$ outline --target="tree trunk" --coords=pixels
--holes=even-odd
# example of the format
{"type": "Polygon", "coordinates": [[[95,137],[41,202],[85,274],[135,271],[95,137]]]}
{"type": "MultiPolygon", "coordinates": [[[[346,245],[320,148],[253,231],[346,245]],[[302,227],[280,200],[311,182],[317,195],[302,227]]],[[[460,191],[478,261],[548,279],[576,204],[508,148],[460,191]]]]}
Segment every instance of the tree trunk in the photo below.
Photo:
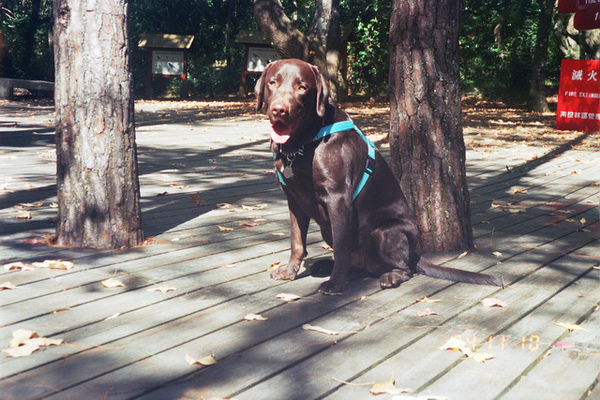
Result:
{"type": "Polygon", "coordinates": [[[443,0],[432,2],[421,0],[394,0],[390,28],[390,99],[391,115],[390,138],[392,165],[417,220],[421,233],[420,252],[454,251],[472,248],[473,242],[470,215],[470,204],[465,172],[465,149],[462,131],[461,97],[458,52],[458,42],[461,2],[457,0],[443,0]]]}
{"type": "Polygon", "coordinates": [[[335,98],[342,83],[340,71],[342,48],[340,9],[340,0],[317,0],[315,6],[315,13],[313,23],[310,32],[306,35],[299,30],[286,14],[280,0],[254,0],[254,11],[256,19],[261,29],[270,39],[274,48],[285,58],[297,58],[311,63],[317,66],[330,83],[332,95],[335,98]]]}
{"type": "Polygon", "coordinates": [[[55,61],[56,81],[55,87],[58,197],[59,208],[57,238],[59,245],[78,247],[120,248],[140,244],[142,237],[134,121],[133,91],[127,30],[127,0],[102,1],[96,0],[54,0],[55,61]]]}
{"type": "Polygon", "coordinates": [[[549,36],[552,30],[553,15],[555,0],[540,0],[540,5],[541,9],[538,24],[536,43],[534,51],[534,58],[532,68],[533,69],[530,84],[530,88],[527,103],[531,110],[537,112],[549,112],[549,109],[545,94],[546,63],[547,61],[549,36]]]}

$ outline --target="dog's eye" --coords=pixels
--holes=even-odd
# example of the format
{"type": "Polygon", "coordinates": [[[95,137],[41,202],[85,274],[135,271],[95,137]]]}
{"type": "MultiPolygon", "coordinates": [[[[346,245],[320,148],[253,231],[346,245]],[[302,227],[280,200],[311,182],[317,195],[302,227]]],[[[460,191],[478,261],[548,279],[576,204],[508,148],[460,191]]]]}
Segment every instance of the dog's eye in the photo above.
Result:
{"type": "Polygon", "coordinates": [[[303,84],[299,84],[298,88],[296,89],[299,91],[304,92],[308,90],[308,87],[307,86],[303,84]]]}
{"type": "Polygon", "coordinates": [[[269,86],[273,88],[277,88],[278,86],[278,82],[275,80],[270,80],[268,83],[269,86]]]}

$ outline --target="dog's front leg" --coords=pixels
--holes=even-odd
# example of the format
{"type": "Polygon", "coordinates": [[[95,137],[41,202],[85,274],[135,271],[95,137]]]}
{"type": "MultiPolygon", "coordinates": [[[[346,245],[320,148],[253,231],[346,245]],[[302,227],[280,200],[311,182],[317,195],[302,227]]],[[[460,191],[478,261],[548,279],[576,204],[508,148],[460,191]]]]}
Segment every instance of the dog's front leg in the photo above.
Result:
{"type": "Polygon", "coordinates": [[[306,247],[306,241],[310,218],[304,214],[293,200],[293,199],[288,198],[288,204],[290,213],[291,243],[291,255],[288,263],[286,266],[274,269],[270,275],[272,279],[285,280],[291,280],[295,279],[304,258],[307,254],[306,247]]]}
{"type": "Polygon", "coordinates": [[[330,217],[332,233],[332,245],[334,253],[334,266],[329,280],[323,283],[319,287],[319,292],[326,294],[341,294],[347,280],[348,273],[351,263],[350,245],[352,224],[352,202],[345,201],[343,198],[338,201],[332,202],[328,205],[328,212],[330,217]]]}

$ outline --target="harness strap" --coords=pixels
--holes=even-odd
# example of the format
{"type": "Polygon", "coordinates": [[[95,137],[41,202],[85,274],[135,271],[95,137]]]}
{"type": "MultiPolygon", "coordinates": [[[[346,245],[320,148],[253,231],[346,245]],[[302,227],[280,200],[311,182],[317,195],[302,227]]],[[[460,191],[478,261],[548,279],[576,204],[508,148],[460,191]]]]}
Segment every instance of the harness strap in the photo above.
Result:
{"type": "MultiPolygon", "coordinates": [[[[352,120],[347,120],[323,127],[313,139],[308,142],[309,143],[319,140],[327,136],[340,132],[354,129],[368,146],[368,158],[363,175],[356,189],[353,194],[352,200],[354,201],[366,184],[369,178],[374,172],[376,148],[374,144],[368,139],[366,137],[358,127],[354,124],[352,120]]],[[[276,170],[276,174],[280,183],[284,186],[286,186],[282,175],[280,171],[276,170]]]]}

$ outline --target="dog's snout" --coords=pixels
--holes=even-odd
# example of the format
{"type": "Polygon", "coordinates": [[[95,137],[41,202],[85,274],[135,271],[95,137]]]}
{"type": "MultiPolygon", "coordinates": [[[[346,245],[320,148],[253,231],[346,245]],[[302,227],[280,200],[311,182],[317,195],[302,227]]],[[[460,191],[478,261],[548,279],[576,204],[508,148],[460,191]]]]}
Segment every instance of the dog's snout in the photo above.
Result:
{"type": "Polygon", "coordinates": [[[289,107],[286,106],[282,103],[277,102],[279,103],[273,103],[271,106],[271,112],[274,117],[284,117],[288,115],[289,111],[289,107]]]}

